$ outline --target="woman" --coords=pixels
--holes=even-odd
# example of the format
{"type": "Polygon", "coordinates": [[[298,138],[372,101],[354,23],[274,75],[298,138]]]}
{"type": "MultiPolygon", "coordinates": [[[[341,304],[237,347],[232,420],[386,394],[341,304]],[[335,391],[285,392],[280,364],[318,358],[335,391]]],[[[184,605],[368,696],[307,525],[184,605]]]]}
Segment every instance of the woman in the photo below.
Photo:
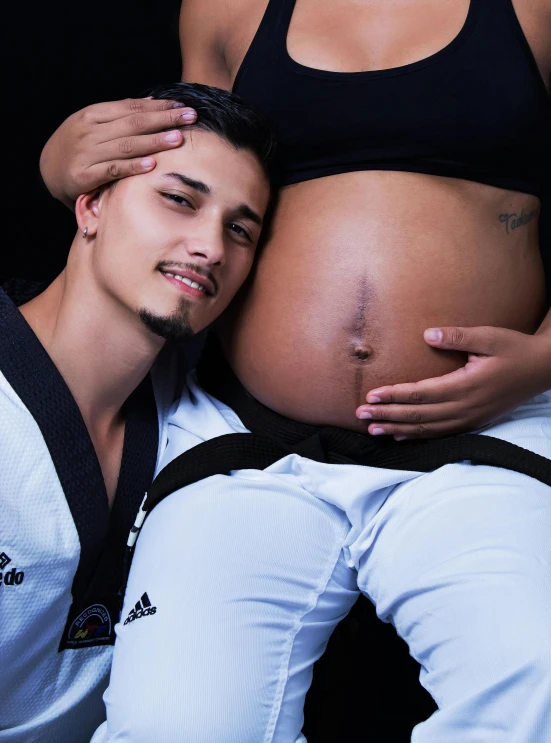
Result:
{"type": "MultiPolygon", "coordinates": [[[[318,99],[299,103],[304,90],[286,91],[292,98],[271,101],[279,68],[273,66],[264,90],[254,96],[277,120],[294,149],[286,158],[291,165],[305,139],[314,139],[309,159],[285,175],[294,184],[283,191],[272,234],[251,293],[236,323],[229,357],[243,384],[265,404],[295,419],[366,429],[368,425],[354,420],[354,410],[372,388],[402,382],[417,382],[464,366],[464,356],[433,351],[441,347],[497,357],[495,365],[481,364],[464,374],[412,389],[429,391],[423,406],[375,408],[370,412],[394,423],[369,425],[369,430],[411,436],[439,436],[476,428],[542,390],[540,340],[546,329],[543,270],[537,242],[537,221],[543,153],[540,149],[550,116],[544,81],[549,79],[551,53],[541,30],[551,12],[543,1],[539,16],[528,1],[494,0],[492,6],[481,7],[480,0],[391,6],[305,0],[270,8],[282,25],[277,60],[292,80],[307,80],[318,99]],[[350,136],[333,96],[345,86],[339,105],[367,100],[369,117],[384,115],[384,120],[356,125],[371,148],[354,161],[354,142],[345,162],[323,163],[324,148],[350,136]],[[489,330],[448,335],[441,341],[422,338],[426,328],[448,324],[538,332],[535,338],[489,330]],[[498,49],[490,48],[486,60],[471,40],[482,17],[500,20],[493,30],[498,49]],[[453,164],[437,162],[446,147],[463,151],[453,164]],[[323,267],[313,271],[309,251],[326,256],[323,267]],[[290,354],[301,373],[288,385],[290,354]],[[486,88],[475,87],[483,69],[486,88]],[[423,141],[418,131],[433,122],[423,141]],[[257,346],[264,336],[272,340],[260,350],[257,346]],[[403,422],[406,415],[416,419],[413,426],[403,422]],[[385,127],[391,121],[395,128],[390,137],[385,127]],[[484,403],[473,388],[484,389],[484,403]],[[442,77],[455,69],[455,79],[442,77]],[[326,170],[340,171],[330,179],[326,170]],[[306,106],[308,121],[300,120],[306,106]],[[415,132],[411,106],[415,106],[415,132]]],[[[51,191],[66,202],[110,178],[149,167],[153,158],[130,158],[182,143],[181,131],[144,137],[149,128],[174,126],[174,111],[160,112],[158,102],[95,105],[66,121],[45,148],[41,169],[51,191]],[[60,152],[73,161],[73,181],[68,183],[60,152]]],[[[185,79],[216,85],[251,97],[251,69],[271,31],[267,23],[250,46],[268,5],[266,0],[243,0],[228,7],[185,0],[182,10],[181,31],[185,79]]],[[[394,391],[397,403],[410,402],[410,387],[394,391]]]]}
{"type": "MultiPolygon", "coordinates": [[[[545,315],[545,282],[537,226],[551,111],[545,85],[551,70],[551,39],[547,39],[551,5],[520,0],[468,0],[358,4],[345,0],[243,0],[226,5],[217,0],[184,0],[181,31],[185,79],[232,88],[264,109],[280,128],[283,149],[282,190],[269,241],[264,249],[252,286],[224,330],[223,345],[230,364],[243,386],[264,405],[291,419],[314,425],[330,425],[400,439],[442,437],[482,428],[551,386],[551,321],[545,315]]],[[[66,202],[115,175],[152,167],[151,158],[136,160],[155,150],[147,132],[174,124],[174,111],[160,111],[148,101],[133,104],[140,116],[128,115],[128,103],[95,107],[68,120],[50,141],[42,157],[43,174],[51,190],[66,202]],[[69,153],[79,177],[68,183],[58,177],[59,152],[69,153]]],[[[184,135],[174,132],[172,146],[180,146],[184,135]]]]}

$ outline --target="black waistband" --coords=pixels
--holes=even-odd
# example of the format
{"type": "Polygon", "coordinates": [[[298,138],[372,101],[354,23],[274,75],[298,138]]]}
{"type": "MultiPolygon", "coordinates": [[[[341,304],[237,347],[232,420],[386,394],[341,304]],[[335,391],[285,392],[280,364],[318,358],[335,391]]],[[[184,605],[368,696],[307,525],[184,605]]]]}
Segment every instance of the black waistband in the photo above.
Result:
{"type": "Polygon", "coordinates": [[[470,434],[430,440],[395,441],[392,437],[375,437],[332,426],[318,427],[294,421],[275,412],[263,405],[246,391],[230,368],[216,339],[212,337],[208,340],[197,370],[198,383],[209,393],[232,408],[252,433],[277,443],[280,447],[317,460],[336,464],[352,463],[379,467],[428,472],[445,464],[468,460],[475,464],[485,464],[502,467],[521,472],[551,485],[551,461],[530,451],[503,440],[488,436],[470,434]]]}

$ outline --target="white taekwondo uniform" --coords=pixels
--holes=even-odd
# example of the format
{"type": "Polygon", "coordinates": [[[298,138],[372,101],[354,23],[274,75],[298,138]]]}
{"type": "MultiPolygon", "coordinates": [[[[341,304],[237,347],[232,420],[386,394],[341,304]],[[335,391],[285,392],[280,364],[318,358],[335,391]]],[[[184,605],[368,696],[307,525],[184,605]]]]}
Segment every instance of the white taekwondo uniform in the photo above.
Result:
{"type": "Polygon", "coordinates": [[[85,743],[105,716],[102,698],[111,664],[114,625],[118,619],[117,592],[120,585],[124,548],[128,532],[166,441],[166,413],[172,400],[170,376],[154,369],[127,402],[124,451],[116,497],[110,514],[100,466],[80,412],[65,382],[15,305],[0,291],[0,742],[5,743],[85,743]]]}

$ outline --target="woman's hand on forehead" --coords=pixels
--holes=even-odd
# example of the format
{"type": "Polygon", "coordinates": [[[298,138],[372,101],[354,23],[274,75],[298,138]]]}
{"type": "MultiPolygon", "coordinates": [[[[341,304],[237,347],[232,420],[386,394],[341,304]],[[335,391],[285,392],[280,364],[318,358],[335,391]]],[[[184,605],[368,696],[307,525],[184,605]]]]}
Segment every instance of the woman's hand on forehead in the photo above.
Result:
{"type": "Polygon", "coordinates": [[[181,127],[196,122],[196,112],[182,103],[148,98],[99,103],[89,106],[70,116],[52,136],[44,149],[41,159],[41,170],[44,180],[52,195],[72,208],[77,197],[111,181],[147,172],[153,169],[156,164],[154,153],[180,146],[185,139],[181,127]]]}

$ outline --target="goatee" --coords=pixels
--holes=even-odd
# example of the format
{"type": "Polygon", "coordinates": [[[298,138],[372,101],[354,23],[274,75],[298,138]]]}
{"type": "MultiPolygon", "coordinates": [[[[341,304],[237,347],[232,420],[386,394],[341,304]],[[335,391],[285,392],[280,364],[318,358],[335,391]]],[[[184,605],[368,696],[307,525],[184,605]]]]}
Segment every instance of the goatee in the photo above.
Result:
{"type": "Polygon", "coordinates": [[[152,332],[166,340],[181,342],[190,339],[194,334],[190,324],[189,316],[190,312],[190,305],[187,300],[182,299],[177,309],[170,315],[163,316],[155,314],[145,308],[139,310],[139,316],[144,325],[152,332]]]}

